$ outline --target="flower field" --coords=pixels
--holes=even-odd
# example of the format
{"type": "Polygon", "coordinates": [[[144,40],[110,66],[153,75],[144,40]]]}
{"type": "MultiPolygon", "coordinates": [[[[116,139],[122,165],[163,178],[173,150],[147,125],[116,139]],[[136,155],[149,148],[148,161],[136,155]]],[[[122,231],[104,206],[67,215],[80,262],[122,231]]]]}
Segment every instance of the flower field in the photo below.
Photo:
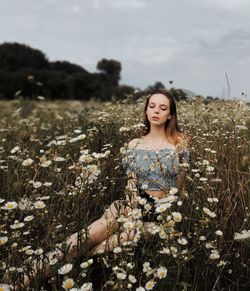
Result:
{"type": "Polygon", "coordinates": [[[128,193],[126,188],[127,180],[122,163],[123,153],[129,140],[139,137],[142,126],[143,99],[135,101],[129,99],[103,103],[93,102],[66,101],[62,102],[36,101],[0,101],[0,290],[137,290],[250,290],[250,238],[249,141],[250,109],[249,105],[239,101],[215,101],[207,103],[197,97],[177,104],[180,128],[192,136],[191,157],[190,165],[181,165],[181,171],[185,171],[182,189],[172,188],[164,204],[157,208],[161,220],[146,231],[140,219],[140,212],[134,209],[131,214],[132,220],[121,216],[118,220],[120,231],[136,229],[136,237],[131,241],[121,244],[112,251],[92,258],[82,254],[72,261],[68,261],[65,240],[69,235],[86,227],[101,216],[106,208],[115,200],[124,199],[128,193]],[[44,278],[40,269],[35,280],[31,280],[30,288],[23,287],[24,275],[30,276],[35,262],[42,266],[49,264],[51,269],[50,278],[44,278]],[[52,253],[58,248],[66,255],[60,260],[52,253]]]}

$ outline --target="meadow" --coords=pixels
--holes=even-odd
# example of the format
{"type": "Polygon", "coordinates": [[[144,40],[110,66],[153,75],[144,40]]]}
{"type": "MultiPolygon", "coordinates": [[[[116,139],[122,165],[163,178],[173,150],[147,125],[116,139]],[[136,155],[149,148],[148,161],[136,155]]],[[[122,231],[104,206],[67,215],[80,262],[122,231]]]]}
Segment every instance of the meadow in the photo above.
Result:
{"type": "Polygon", "coordinates": [[[249,141],[250,109],[249,105],[239,101],[221,101],[205,102],[200,97],[178,102],[179,126],[192,137],[191,154],[191,163],[181,165],[181,171],[185,173],[182,190],[173,187],[168,200],[169,207],[159,211],[162,220],[149,233],[145,231],[139,215],[134,211],[132,225],[122,216],[119,221],[121,231],[133,227],[138,231],[135,239],[114,249],[114,251],[93,258],[80,255],[72,263],[67,260],[67,248],[64,242],[69,235],[87,226],[102,215],[103,211],[115,200],[124,199],[128,193],[126,186],[127,178],[122,163],[123,154],[128,142],[132,139],[139,136],[142,129],[142,115],[144,98],[136,100],[129,96],[126,100],[101,103],[92,101],[86,102],[75,101],[51,102],[45,100],[35,101],[16,100],[5,102],[0,100],[0,290],[161,290],[250,290],[250,240],[249,141]],[[22,286],[24,274],[31,275],[34,262],[49,262],[51,269],[49,283],[43,277],[41,271],[28,289],[22,286]],[[61,261],[49,256],[57,247],[66,255],[61,261]]]}

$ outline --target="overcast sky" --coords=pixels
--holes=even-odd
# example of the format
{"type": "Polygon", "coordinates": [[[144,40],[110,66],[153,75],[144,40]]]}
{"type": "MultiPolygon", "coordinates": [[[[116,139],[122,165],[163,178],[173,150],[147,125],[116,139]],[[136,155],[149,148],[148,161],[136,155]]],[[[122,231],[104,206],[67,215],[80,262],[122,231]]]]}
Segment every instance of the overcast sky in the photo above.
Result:
{"type": "Polygon", "coordinates": [[[200,94],[225,97],[229,95],[225,73],[227,73],[231,89],[231,97],[240,97],[245,100],[241,95],[242,91],[250,97],[250,0],[0,0],[0,43],[7,42],[15,42],[24,43],[43,51],[50,61],[65,60],[81,65],[90,72],[95,72],[97,62],[103,58],[119,60],[122,65],[121,79],[120,83],[134,86],[143,89],[156,81],[162,81],[168,88],[169,80],[173,80],[176,87],[190,90],[200,94]]]}

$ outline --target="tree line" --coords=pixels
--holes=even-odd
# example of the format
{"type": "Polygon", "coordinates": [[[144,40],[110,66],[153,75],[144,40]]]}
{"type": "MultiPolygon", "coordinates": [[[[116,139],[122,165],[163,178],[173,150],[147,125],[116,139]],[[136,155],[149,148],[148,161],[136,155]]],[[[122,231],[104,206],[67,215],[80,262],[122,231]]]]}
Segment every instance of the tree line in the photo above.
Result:
{"type": "MultiPolygon", "coordinates": [[[[88,100],[92,98],[98,99],[104,101],[110,100],[112,98],[119,99],[123,99],[137,91],[137,95],[143,94],[146,91],[153,89],[165,88],[164,84],[158,81],[153,85],[147,87],[144,92],[137,88],[126,85],[120,85],[122,65],[119,61],[111,59],[103,59],[99,61],[96,66],[97,72],[92,73],[80,66],[67,61],[49,61],[45,54],[41,51],[24,44],[20,44],[16,43],[4,43],[0,45],[0,99],[13,99],[19,97],[30,99],[35,99],[39,96],[43,96],[47,99],[67,99],[88,100]]],[[[172,87],[170,91],[177,100],[186,99],[186,94],[180,89],[176,89],[172,87]]],[[[172,80],[168,82],[172,85],[172,80]]]]}

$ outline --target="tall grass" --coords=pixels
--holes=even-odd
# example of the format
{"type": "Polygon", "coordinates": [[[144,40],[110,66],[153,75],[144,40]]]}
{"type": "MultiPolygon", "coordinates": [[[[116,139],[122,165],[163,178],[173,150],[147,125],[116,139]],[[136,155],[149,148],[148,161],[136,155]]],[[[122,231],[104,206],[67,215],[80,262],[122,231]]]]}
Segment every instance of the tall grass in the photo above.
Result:
{"type": "MultiPolygon", "coordinates": [[[[51,267],[52,285],[55,290],[61,290],[67,284],[86,290],[91,290],[91,282],[95,290],[139,290],[152,290],[192,290],[246,290],[250,287],[249,278],[249,235],[244,234],[244,230],[249,230],[249,208],[250,204],[249,181],[249,106],[235,102],[212,102],[206,105],[200,99],[178,102],[178,111],[181,128],[192,136],[192,161],[186,171],[184,192],[173,192],[171,207],[162,213],[162,221],[153,229],[146,233],[140,222],[140,217],[134,217],[137,235],[133,242],[95,259],[93,264],[89,263],[89,267],[80,268],[81,263],[89,258],[79,256],[73,263],[72,271],[62,276],[58,276],[58,271],[67,261],[66,256],[51,267]],[[235,232],[242,234],[234,240],[235,232]]],[[[22,290],[23,275],[31,273],[33,260],[45,261],[47,253],[59,246],[63,252],[67,253],[66,245],[62,243],[71,234],[85,227],[98,218],[112,201],[125,198],[126,176],[121,163],[122,151],[127,142],[139,135],[143,106],[143,99],[134,104],[130,102],[83,103],[79,102],[38,102],[29,106],[32,110],[23,115],[19,102],[1,103],[0,140],[0,282],[11,285],[14,290],[22,290]],[[9,278],[4,277],[7,272],[9,278]]],[[[39,276],[32,284],[33,290],[37,290],[46,285],[46,280],[39,276]]]]}

